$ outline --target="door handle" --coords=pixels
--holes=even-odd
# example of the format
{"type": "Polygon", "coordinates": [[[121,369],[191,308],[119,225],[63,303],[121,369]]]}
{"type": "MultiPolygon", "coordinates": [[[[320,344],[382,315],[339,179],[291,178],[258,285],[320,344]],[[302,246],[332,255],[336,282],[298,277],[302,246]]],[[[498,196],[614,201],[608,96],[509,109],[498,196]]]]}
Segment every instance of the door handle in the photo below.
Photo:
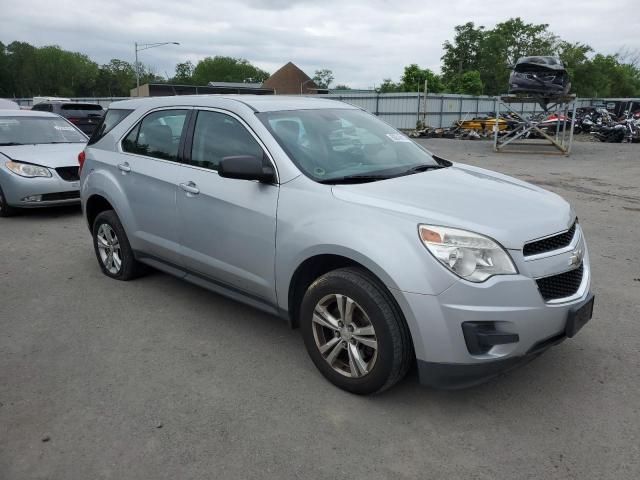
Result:
{"type": "Polygon", "coordinates": [[[200,190],[199,190],[194,182],[190,181],[191,182],[183,183],[179,184],[182,190],[188,193],[193,194],[195,195],[200,193],[200,190]]]}
{"type": "Polygon", "coordinates": [[[128,162],[124,162],[126,163],[116,165],[120,171],[127,173],[131,171],[131,167],[129,166],[128,162]]]}

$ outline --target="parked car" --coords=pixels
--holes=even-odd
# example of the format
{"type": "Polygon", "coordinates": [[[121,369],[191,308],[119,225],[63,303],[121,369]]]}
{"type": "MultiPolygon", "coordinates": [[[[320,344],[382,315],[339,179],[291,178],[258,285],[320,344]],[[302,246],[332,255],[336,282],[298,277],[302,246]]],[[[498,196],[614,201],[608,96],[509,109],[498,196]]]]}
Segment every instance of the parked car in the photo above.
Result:
{"type": "Polygon", "coordinates": [[[244,95],[240,97],[160,97],[112,103],[102,124],[81,156],[81,199],[98,262],[104,274],[116,280],[130,280],[150,266],[275,314],[300,327],[309,356],[323,375],[337,386],[360,395],[382,391],[399,381],[416,360],[422,383],[447,388],[470,386],[529,360],[568,337],[573,337],[592,316],[591,276],[586,243],[575,213],[565,200],[534,185],[486,170],[440,159],[372,115],[350,105],[326,99],[244,95]]]}
{"type": "Polygon", "coordinates": [[[85,134],[65,119],[52,113],[15,110],[0,110],[0,216],[5,217],[18,213],[20,208],[31,208],[53,206],[79,203],[79,179],[77,159],[78,153],[82,151],[88,139],[85,134]]]}
{"type": "Polygon", "coordinates": [[[64,117],[76,126],[86,134],[90,136],[101,121],[105,112],[102,106],[98,104],[90,103],[69,102],[63,101],[52,100],[35,104],[31,109],[37,111],[43,111],[55,113],[64,117]]]}
{"type": "Polygon", "coordinates": [[[20,106],[15,102],[10,100],[0,98],[0,110],[20,110],[20,106]]]}
{"type": "Polygon", "coordinates": [[[547,56],[533,56],[531,57],[523,57],[518,60],[514,66],[509,81],[509,93],[536,94],[563,95],[569,93],[571,85],[569,75],[565,68],[563,63],[559,58],[547,56]]]}

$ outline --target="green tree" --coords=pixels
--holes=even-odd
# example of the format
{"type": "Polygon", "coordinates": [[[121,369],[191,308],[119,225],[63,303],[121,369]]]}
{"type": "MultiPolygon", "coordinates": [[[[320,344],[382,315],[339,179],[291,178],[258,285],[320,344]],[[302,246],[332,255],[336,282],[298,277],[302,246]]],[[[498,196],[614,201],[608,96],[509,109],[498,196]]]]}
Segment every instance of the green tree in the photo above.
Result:
{"type": "Polygon", "coordinates": [[[173,83],[180,84],[191,84],[193,81],[193,75],[195,67],[191,61],[187,61],[182,63],[178,63],[175,68],[175,74],[172,80],[173,83]]]}
{"type": "Polygon", "coordinates": [[[316,70],[313,78],[312,79],[318,88],[324,89],[328,89],[330,84],[333,82],[334,78],[332,70],[328,69],[322,69],[320,70],[316,70]]]}
{"type": "Polygon", "coordinates": [[[385,78],[378,89],[379,93],[388,93],[401,92],[402,90],[402,85],[394,82],[389,78],[385,78]]]}
{"type": "MultiPolygon", "coordinates": [[[[509,66],[515,63],[521,56],[542,55],[552,55],[558,52],[559,39],[549,31],[547,24],[538,24],[526,23],[518,17],[497,24],[494,28],[488,30],[481,26],[477,27],[471,22],[456,27],[453,42],[445,41],[442,69],[444,80],[447,85],[456,87],[460,91],[463,81],[462,76],[465,72],[476,71],[480,73],[480,80],[484,88],[484,93],[492,95],[503,93],[508,89],[509,66]]],[[[474,89],[479,86],[477,79],[465,87],[474,89]]],[[[471,76],[467,78],[467,83],[472,80],[471,76]]]]}
{"type": "Polygon", "coordinates": [[[345,84],[339,84],[332,88],[332,90],[352,90],[350,89],[352,88],[345,84]]]}
{"type": "Polygon", "coordinates": [[[463,25],[456,26],[453,43],[446,41],[443,46],[444,54],[442,57],[442,73],[445,79],[449,79],[461,75],[465,72],[472,70],[478,70],[479,66],[479,58],[481,54],[482,44],[485,33],[483,25],[476,28],[474,22],[469,22],[463,25]]]}
{"type": "Polygon", "coordinates": [[[7,48],[4,43],[0,42],[0,97],[9,97],[13,96],[11,90],[12,77],[11,76],[9,66],[10,58],[7,52],[7,48]]]}
{"type": "Polygon", "coordinates": [[[21,42],[13,41],[4,49],[8,58],[7,64],[8,72],[11,77],[7,88],[11,96],[18,97],[27,97],[32,96],[37,82],[36,58],[36,48],[25,42],[21,42]]]}
{"type": "Polygon", "coordinates": [[[481,79],[485,87],[485,93],[495,95],[506,92],[508,88],[508,80],[510,73],[510,68],[521,56],[544,55],[552,55],[556,53],[557,39],[548,29],[548,24],[526,24],[519,17],[497,24],[495,28],[486,32],[481,43],[481,49],[479,57],[479,70],[481,74],[481,79]]]}
{"type": "Polygon", "coordinates": [[[455,74],[447,84],[447,92],[454,93],[472,95],[482,95],[484,87],[481,78],[480,72],[476,70],[463,72],[462,74],[455,74]]]}
{"type": "Polygon", "coordinates": [[[254,66],[246,60],[242,59],[223,56],[217,56],[213,57],[208,57],[198,62],[193,71],[192,79],[194,84],[205,85],[210,81],[231,82],[253,82],[260,83],[265,81],[269,76],[268,72],[254,66]]]}
{"type": "Polygon", "coordinates": [[[425,82],[426,79],[428,92],[441,92],[443,89],[443,85],[440,77],[430,70],[421,68],[416,64],[412,64],[405,67],[401,80],[402,90],[406,92],[412,92],[423,91],[425,82]]]}
{"type": "Polygon", "coordinates": [[[101,66],[97,84],[97,88],[99,95],[108,96],[129,96],[131,89],[135,87],[136,83],[136,76],[133,64],[119,59],[111,59],[109,63],[101,66]]]}

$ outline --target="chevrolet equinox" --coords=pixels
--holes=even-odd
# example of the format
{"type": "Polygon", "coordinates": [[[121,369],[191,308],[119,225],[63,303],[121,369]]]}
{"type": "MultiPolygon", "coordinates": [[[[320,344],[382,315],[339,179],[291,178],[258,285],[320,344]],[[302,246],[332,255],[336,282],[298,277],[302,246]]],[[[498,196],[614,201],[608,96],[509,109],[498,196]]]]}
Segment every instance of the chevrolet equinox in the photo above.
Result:
{"type": "Polygon", "coordinates": [[[330,99],[245,95],[241,96],[188,96],[139,99],[113,103],[80,157],[82,207],[92,235],[95,253],[103,273],[116,280],[131,280],[150,266],[279,316],[300,329],[311,360],[331,383],[358,395],[379,392],[397,383],[415,363],[422,384],[445,388],[472,386],[533,358],[548,348],[574,335],[592,316],[589,257],[582,229],[571,206],[558,195],[504,175],[439,158],[366,111],[330,99]]]}

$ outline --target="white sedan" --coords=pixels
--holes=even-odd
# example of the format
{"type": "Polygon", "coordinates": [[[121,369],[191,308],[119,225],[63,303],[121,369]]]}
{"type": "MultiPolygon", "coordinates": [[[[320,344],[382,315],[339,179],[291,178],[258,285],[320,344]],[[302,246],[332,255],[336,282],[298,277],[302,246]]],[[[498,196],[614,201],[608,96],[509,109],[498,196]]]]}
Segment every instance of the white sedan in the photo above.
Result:
{"type": "Polygon", "coordinates": [[[80,202],[79,195],[78,155],[84,148],[88,140],[87,136],[70,122],[60,116],[45,112],[13,110],[0,110],[0,218],[16,214],[20,208],[28,208],[75,204],[80,202]]]}

